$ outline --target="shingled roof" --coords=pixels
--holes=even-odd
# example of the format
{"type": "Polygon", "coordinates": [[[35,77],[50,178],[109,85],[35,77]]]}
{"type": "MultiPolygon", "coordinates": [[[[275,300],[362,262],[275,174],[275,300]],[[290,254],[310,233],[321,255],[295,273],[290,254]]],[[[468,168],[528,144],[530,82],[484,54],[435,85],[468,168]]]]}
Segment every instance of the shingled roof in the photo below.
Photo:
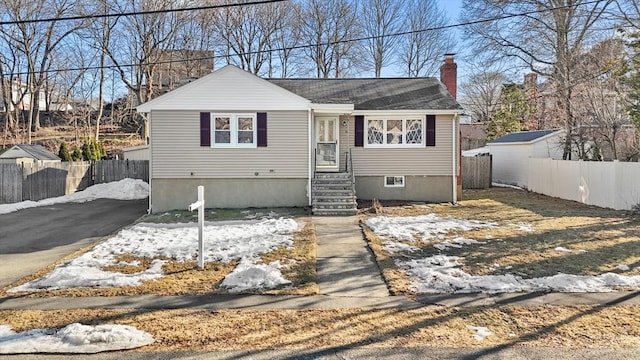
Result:
{"type": "Polygon", "coordinates": [[[437,79],[433,78],[421,77],[423,78],[360,78],[338,79],[266,79],[270,82],[306,99],[319,104],[354,104],[354,110],[462,110],[462,108],[437,79]]]}
{"type": "Polygon", "coordinates": [[[531,142],[553,133],[561,131],[557,129],[550,129],[552,130],[547,130],[527,131],[512,133],[499,138],[492,141],[489,143],[503,143],[526,142],[531,142]]]}
{"type": "MultiPolygon", "coordinates": [[[[18,149],[21,150],[29,155],[33,158],[37,160],[62,160],[58,156],[48,151],[47,149],[40,145],[22,144],[19,144],[8,150],[18,149]]],[[[5,158],[13,158],[9,154],[14,153],[12,152],[8,151],[3,154],[5,158]]],[[[0,157],[4,157],[1,154],[0,157]]]]}

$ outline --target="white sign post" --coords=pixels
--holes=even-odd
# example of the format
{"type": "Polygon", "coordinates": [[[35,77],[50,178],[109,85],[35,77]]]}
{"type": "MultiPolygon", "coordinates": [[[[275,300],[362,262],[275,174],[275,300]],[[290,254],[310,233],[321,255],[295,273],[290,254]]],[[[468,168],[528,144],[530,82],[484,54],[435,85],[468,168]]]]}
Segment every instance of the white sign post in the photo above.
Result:
{"type": "Polygon", "coordinates": [[[200,185],[198,188],[198,201],[189,205],[188,210],[191,211],[198,210],[198,265],[200,269],[204,269],[204,248],[203,239],[204,217],[204,210],[205,206],[204,193],[204,187],[200,185]]]}

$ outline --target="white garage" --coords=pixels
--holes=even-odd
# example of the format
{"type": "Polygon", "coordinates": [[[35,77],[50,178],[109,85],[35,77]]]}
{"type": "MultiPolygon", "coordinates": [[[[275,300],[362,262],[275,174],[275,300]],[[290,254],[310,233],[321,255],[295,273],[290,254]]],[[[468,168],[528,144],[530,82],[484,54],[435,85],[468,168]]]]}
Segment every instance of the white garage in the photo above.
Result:
{"type": "Polygon", "coordinates": [[[487,144],[489,151],[493,157],[493,165],[492,176],[494,182],[518,186],[523,188],[527,188],[528,182],[529,158],[543,158],[562,159],[563,151],[564,131],[556,129],[548,130],[528,131],[512,133],[492,141],[487,144]]]}

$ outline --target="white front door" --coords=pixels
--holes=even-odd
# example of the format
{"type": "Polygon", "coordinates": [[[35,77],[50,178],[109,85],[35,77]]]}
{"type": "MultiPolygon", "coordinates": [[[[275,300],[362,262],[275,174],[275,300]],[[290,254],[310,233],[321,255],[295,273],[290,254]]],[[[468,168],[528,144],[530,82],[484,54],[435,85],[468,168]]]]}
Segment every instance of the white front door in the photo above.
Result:
{"type": "Polygon", "coordinates": [[[315,117],[316,159],[316,170],[333,171],[337,171],[339,167],[338,130],[338,117],[315,117]]]}

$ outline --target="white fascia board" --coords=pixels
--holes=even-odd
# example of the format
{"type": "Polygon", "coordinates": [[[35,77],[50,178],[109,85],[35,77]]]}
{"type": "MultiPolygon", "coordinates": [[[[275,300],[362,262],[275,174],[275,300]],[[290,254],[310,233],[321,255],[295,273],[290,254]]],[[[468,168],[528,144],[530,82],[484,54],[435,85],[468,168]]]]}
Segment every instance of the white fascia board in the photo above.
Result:
{"type": "Polygon", "coordinates": [[[452,115],[461,114],[464,112],[462,109],[446,110],[420,109],[407,109],[405,110],[354,110],[352,114],[353,115],[375,116],[376,115],[394,115],[417,114],[442,115],[452,115]]]}
{"type": "Polygon", "coordinates": [[[491,143],[487,143],[486,146],[497,146],[516,145],[530,145],[534,143],[531,141],[529,141],[525,142],[521,141],[519,142],[509,142],[491,143]]]}
{"type": "Polygon", "coordinates": [[[310,108],[316,113],[352,113],[354,110],[354,104],[325,104],[311,103],[310,108]]]}
{"type": "MultiPolygon", "coordinates": [[[[192,97],[188,96],[190,91],[196,91],[209,82],[216,81],[217,78],[222,78],[223,83],[235,77],[242,78],[246,81],[260,87],[262,87],[286,100],[287,105],[285,107],[280,103],[270,103],[268,107],[262,104],[255,109],[249,108],[245,104],[241,106],[242,110],[306,110],[309,108],[311,101],[289,91],[255,75],[232,65],[226,65],[226,66],[192,82],[177,88],[150,101],[136,107],[137,112],[142,113],[149,113],[153,110],[202,110],[211,106],[197,101],[193,102],[192,97]],[[167,105],[166,102],[174,102],[173,105],[167,105]],[[179,105],[175,104],[177,99],[183,101],[178,101],[179,105]],[[182,95],[185,99],[179,99],[182,95]]],[[[234,105],[226,103],[224,109],[230,109],[234,105]]]]}
{"type": "Polygon", "coordinates": [[[518,145],[529,145],[545,140],[554,136],[561,135],[564,133],[564,130],[559,130],[554,132],[538,138],[529,141],[509,142],[491,143],[491,142],[486,144],[487,146],[518,145]]]}

